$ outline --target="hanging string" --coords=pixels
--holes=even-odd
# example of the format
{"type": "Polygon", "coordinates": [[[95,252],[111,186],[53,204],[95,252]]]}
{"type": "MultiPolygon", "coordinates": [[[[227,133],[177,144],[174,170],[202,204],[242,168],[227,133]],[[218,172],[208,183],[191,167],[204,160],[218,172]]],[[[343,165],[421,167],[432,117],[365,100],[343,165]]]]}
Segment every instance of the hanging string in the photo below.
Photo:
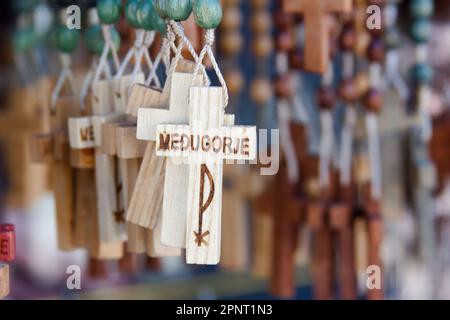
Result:
{"type": "MultiPolygon", "coordinates": [[[[181,42],[185,45],[187,49],[197,66],[200,66],[203,76],[205,80],[205,85],[210,86],[210,81],[205,67],[202,63],[203,59],[200,58],[200,55],[197,54],[190,40],[186,36],[182,24],[178,22],[178,23],[172,20],[168,23],[172,26],[173,31],[179,38],[181,42]]],[[[208,44],[208,37],[210,37],[210,41],[212,39],[213,44],[215,36],[214,30],[207,30],[205,36],[207,38],[206,41],[208,44]],[[208,34],[209,31],[209,36],[208,34]]],[[[205,49],[206,45],[205,47],[202,49],[205,49]]]]}
{"type": "MultiPolygon", "coordinates": [[[[352,153],[353,155],[353,136],[355,128],[356,122],[356,115],[355,106],[351,103],[347,103],[345,110],[346,110],[344,127],[342,133],[342,143],[341,147],[339,167],[340,171],[340,181],[341,185],[346,186],[350,185],[351,181],[352,153]]],[[[346,79],[353,77],[354,71],[354,60],[352,52],[346,52],[343,56],[343,78],[346,79]]]]}
{"type": "MultiPolygon", "coordinates": [[[[207,56],[209,57],[214,70],[217,76],[222,87],[223,93],[224,105],[224,109],[228,106],[229,98],[227,86],[214,55],[212,49],[215,39],[214,29],[208,29],[205,33],[205,44],[201,52],[200,52],[198,61],[194,70],[194,78],[198,74],[200,70],[205,70],[203,63],[204,58],[207,56]]],[[[204,80],[204,85],[209,86],[209,79],[207,76],[204,80]]]]}
{"type": "Polygon", "coordinates": [[[62,69],[59,76],[56,84],[51,96],[51,111],[54,112],[56,107],[56,104],[58,100],[65,83],[67,81],[71,90],[74,95],[76,94],[75,83],[73,73],[71,69],[71,59],[70,55],[66,54],[59,54],[59,58],[62,65],[62,69]]]}
{"type": "MultiPolygon", "coordinates": [[[[409,96],[409,89],[405,81],[402,77],[399,71],[399,55],[397,47],[398,43],[396,43],[387,51],[386,58],[386,84],[389,83],[391,84],[399,95],[400,99],[404,104],[406,102],[409,96]]],[[[386,6],[383,11],[385,20],[385,27],[388,32],[396,32],[395,28],[398,16],[398,4],[393,2],[389,2],[386,6]]]]}
{"type": "Polygon", "coordinates": [[[123,75],[132,58],[134,57],[135,61],[135,66],[140,64],[139,53],[141,50],[144,40],[145,31],[143,30],[136,30],[135,35],[135,40],[134,44],[128,51],[120,66],[118,71],[115,76],[115,80],[116,80],[120,79],[123,75]]]}
{"type": "Polygon", "coordinates": [[[110,79],[111,77],[106,70],[108,69],[107,64],[108,66],[108,59],[109,53],[112,53],[114,66],[117,73],[120,68],[120,64],[116,49],[112,40],[111,33],[111,26],[107,25],[102,25],[102,31],[105,43],[95,74],[93,81],[93,86],[99,81],[103,71],[105,78],[110,79]]]}
{"type": "Polygon", "coordinates": [[[278,121],[280,133],[280,142],[283,153],[286,159],[287,169],[287,177],[289,182],[293,184],[297,183],[299,181],[300,175],[297,157],[289,125],[291,116],[290,111],[289,104],[283,99],[279,99],[277,102],[277,109],[278,121]]]}
{"type": "MultiPolygon", "coordinates": [[[[378,121],[377,114],[372,111],[368,111],[366,115],[366,126],[368,138],[368,145],[370,162],[371,172],[371,194],[374,200],[379,200],[382,195],[381,163],[381,159],[379,135],[378,121]]],[[[370,77],[371,87],[377,89],[380,87],[381,75],[381,65],[377,63],[372,63],[370,67],[370,77]]]]}
{"type": "Polygon", "coordinates": [[[154,60],[153,66],[148,77],[146,81],[146,86],[150,86],[155,78],[157,78],[157,71],[162,60],[164,64],[166,72],[166,76],[168,77],[171,71],[171,54],[174,53],[177,57],[177,48],[175,45],[175,39],[176,41],[175,35],[169,23],[166,23],[167,30],[166,31],[166,37],[163,38],[161,48],[154,60]]]}
{"type": "MultiPolygon", "coordinates": [[[[298,161],[292,136],[289,124],[290,124],[291,118],[290,106],[287,102],[286,98],[278,96],[276,104],[278,120],[278,124],[280,132],[280,143],[281,149],[285,157],[287,169],[287,177],[289,182],[294,183],[298,182],[300,175],[298,161]]],[[[284,51],[279,51],[276,56],[276,70],[279,75],[287,74],[289,70],[288,54],[284,51]]]]}
{"type": "MultiPolygon", "coordinates": [[[[331,110],[323,110],[323,108],[320,112],[321,132],[320,144],[319,157],[319,183],[322,188],[327,188],[330,182],[329,177],[330,172],[329,171],[334,149],[334,137],[333,118],[331,110]]],[[[330,86],[333,78],[333,67],[331,64],[327,72],[323,78],[322,83],[324,87],[330,86]]]]}
{"type": "MultiPolygon", "coordinates": [[[[428,105],[431,98],[431,88],[427,85],[421,85],[418,90],[418,112],[419,118],[420,132],[421,138],[423,142],[428,143],[432,136],[432,121],[430,115],[427,110],[428,105]]],[[[416,49],[416,59],[417,63],[425,63],[428,59],[428,50],[426,45],[419,45],[416,49]]]]}

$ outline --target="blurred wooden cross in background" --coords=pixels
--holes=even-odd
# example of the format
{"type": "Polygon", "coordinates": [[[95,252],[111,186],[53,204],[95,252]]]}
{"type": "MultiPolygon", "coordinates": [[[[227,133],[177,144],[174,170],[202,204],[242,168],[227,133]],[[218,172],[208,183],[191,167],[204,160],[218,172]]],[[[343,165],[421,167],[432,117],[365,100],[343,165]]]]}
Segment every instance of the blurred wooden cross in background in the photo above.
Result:
{"type": "Polygon", "coordinates": [[[303,14],[305,26],[305,70],[318,73],[323,73],[327,70],[329,58],[329,35],[326,15],[333,12],[340,13],[349,13],[352,9],[352,0],[283,0],[283,8],[287,13],[303,14]]]}

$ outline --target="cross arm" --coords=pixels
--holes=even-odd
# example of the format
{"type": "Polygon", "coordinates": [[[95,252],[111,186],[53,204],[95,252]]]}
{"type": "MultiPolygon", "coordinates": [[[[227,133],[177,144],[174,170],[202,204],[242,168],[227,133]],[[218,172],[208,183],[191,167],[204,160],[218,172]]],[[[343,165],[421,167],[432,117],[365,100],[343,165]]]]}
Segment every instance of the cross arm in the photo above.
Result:
{"type": "Polygon", "coordinates": [[[325,10],[328,12],[332,12],[349,13],[352,9],[352,0],[319,0],[325,2],[325,10]]]}
{"type": "Polygon", "coordinates": [[[283,0],[283,10],[289,13],[301,13],[305,10],[305,6],[304,1],[298,0],[283,0]]]}

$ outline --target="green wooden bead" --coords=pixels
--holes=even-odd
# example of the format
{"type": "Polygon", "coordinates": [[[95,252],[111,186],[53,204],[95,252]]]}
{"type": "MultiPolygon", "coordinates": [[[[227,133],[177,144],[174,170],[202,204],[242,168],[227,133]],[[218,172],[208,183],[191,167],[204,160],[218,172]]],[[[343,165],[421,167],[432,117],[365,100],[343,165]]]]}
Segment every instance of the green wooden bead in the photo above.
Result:
{"type": "Polygon", "coordinates": [[[432,27],[431,23],[428,19],[424,18],[419,18],[421,19],[416,19],[413,23],[411,29],[411,35],[413,39],[416,43],[423,43],[427,41],[430,37],[432,32],[432,27]]]}
{"type": "MultiPolygon", "coordinates": [[[[91,25],[86,31],[84,36],[86,45],[90,52],[97,55],[101,55],[105,44],[101,27],[100,25],[91,25]]],[[[114,46],[118,51],[120,47],[120,42],[121,42],[119,34],[115,28],[111,28],[111,38],[114,44],[114,46]]]]}
{"type": "Polygon", "coordinates": [[[167,0],[166,3],[166,11],[170,19],[177,21],[183,21],[187,19],[190,15],[192,11],[192,4],[191,0],[167,0]]]}
{"type": "Polygon", "coordinates": [[[137,11],[140,0],[127,0],[126,4],[125,5],[125,17],[128,23],[134,28],[138,28],[139,24],[137,18],[137,11]]]}
{"type": "Polygon", "coordinates": [[[154,7],[156,10],[156,11],[161,18],[164,19],[168,18],[167,7],[166,9],[167,5],[166,0],[152,0],[153,2],[154,7]]]}
{"type": "Polygon", "coordinates": [[[206,29],[214,29],[218,27],[222,19],[222,9],[220,4],[218,0],[196,0],[194,6],[193,11],[194,9],[194,15],[196,22],[201,28],[206,29]]]}
{"type": "Polygon", "coordinates": [[[37,6],[38,2],[38,0],[15,0],[12,2],[15,12],[19,13],[25,13],[30,12],[37,6]]]}
{"type": "Polygon", "coordinates": [[[72,53],[76,48],[78,44],[79,38],[79,34],[78,30],[75,29],[71,30],[64,26],[60,26],[58,30],[57,37],[57,46],[60,51],[64,53],[72,53]]]}
{"type": "Polygon", "coordinates": [[[411,70],[411,76],[415,84],[426,84],[430,83],[433,77],[433,71],[431,67],[429,65],[420,63],[415,65],[414,65],[412,69],[411,70]]]}
{"type": "Polygon", "coordinates": [[[385,33],[384,38],[387,50],[388,49],[395,49],[399,47],[401,39],[401,36],[398,30],[394,28],[390,29],[388,29],[385,33]]]}
{"type": "Polygon", "coordinates": [[[29,50],[33,46],[35,42],[36,36],[32,28],[28,27],[23,28],[19,29],[14,33],[13,38],[13,45],[14,49],[17,54],[21,54],[29,50]]]}
{"type": "Polygon", "coordinates": [[[98,0],[97,4],[97,8],[98,14],[100,21],[104,24],[114,24],[118,22],[120,18],[121,10],[121,0],[98,0]]]}
{"type": "Polygon", "coordinates": [[[156,12],[152,2],[151,0],[144,0],[139,3],[137,11],[137,19],[139,28],[146,30],[153,30],[154,26],[154,21],[155,17],[159,17],[156,12]]]}
{"type": "Polygon", "coordinates": [[[432,0],[412,0],[411,3],[411,12],[412,16],[416,18],[419,17],[424,18],[428,18],[432,16],[434,11],[434,5],[432,0]]]}
{"type": "Polygon", "coordinates": [[[153,29],[164,35],[165,34],[167,30],[167,26],[165,20],[163,19],[156,13],[154,18],[153,21],[153,29]]]}

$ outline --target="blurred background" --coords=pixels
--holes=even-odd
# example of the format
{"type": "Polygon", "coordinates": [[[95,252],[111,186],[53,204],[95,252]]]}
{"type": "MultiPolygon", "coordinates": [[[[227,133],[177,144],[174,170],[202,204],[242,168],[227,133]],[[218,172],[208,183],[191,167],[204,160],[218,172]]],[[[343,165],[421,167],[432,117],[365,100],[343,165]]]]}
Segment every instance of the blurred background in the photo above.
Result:
{"type": "MultiPolygon", "coordinates": [[[[16,261],[10,263],[11,292],[7,299],[351,299],[450,299],[450,139],[450,94],[450,2],[443,0],[413,0],[353,1],[353,12],[319,17],[329,22],[330,69],[323,74],[311,72],[304,60],[305,24],[301,14],[286,12],[277,0],[222,0],[223,20],[218,28],[214,50],[230,92],[230,111],[236,114],[237,124],[256,125],[258,129],[279,129],[280,138],[259,146],[263,154],[280,154],[280,168],[276,175],[263,176],[260,171],[267,163],[225,167],[224,179],[221,264],[214,266],[187,265],[184,257],[159,257],[126,252],[119,260],[96,259],[83,245],[64,251],[58,247],[53,165],[32,160],[33,135],[46,133],[50,127],[50,96],[62,67],[58,58],[61,48],[57,33],[61,25],[59,10],[73,4],[81,6],[81,27],[78,45],[70,53],[74,75],[80,88],[97,54],[88,46],[89,10],[95,10],[96,1],[5,0],[1,2],[0,20],[0,223],[14,223],[17,237],[16,261]],[[81,290],[69,290],[66,285],[67,267],[77,264],[81,269],[81,290]],[[369,290],[367,285],[369,265],[380,266],[382,289],[369,290]],[[368,30],[368,21],[377,11],[366,11],[371,4],[380,8],[382,29],[368,30]],[[320,163],[329,155],[330,186],[322,186],[320,163]],[[326,130],[325,114],[331,114],[332,132],[326,130]],[[378,140],[380,146],[378,161],[371,146],[378,140]],[[378,126],[372,131],[370,114],[376,114],[378,126]],[[354,147],[345,158],[344,141],[354,147]],[[342,179],[344,168],[349,169],[349,182],[342,179]],[[381,197],[374,197],[373,191],[380,183],[381,197]],[[352,139],[343,137],[352,129],[352,139]],[[327,146],[327,136],[331,135],[331,144],[327,146]]],[[[123,59],[134,40],[134,30],[123,13],[115,27],[120,37],[119,57],[123,59]]],[[[183,25],[197,52],[201,50],[203,35],[191,16],[183,25]]],[[[154,60],[161,47],[161,37],[159,32],[149,54],[154,60]]],[[[213,81],[218,81],[210,70],[213,81]]]]}

